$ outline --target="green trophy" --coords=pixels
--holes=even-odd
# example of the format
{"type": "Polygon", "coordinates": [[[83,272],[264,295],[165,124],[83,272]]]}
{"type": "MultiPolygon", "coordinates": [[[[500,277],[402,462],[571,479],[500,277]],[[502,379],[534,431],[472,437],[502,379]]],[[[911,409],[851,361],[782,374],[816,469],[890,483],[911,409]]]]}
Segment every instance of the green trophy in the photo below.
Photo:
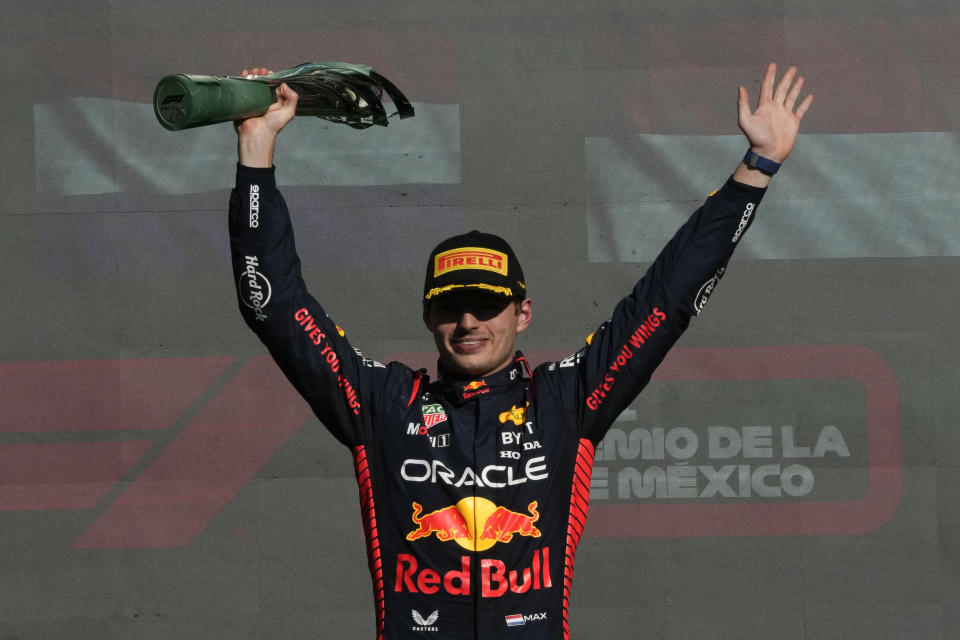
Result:
{"type": "Polygon", "coordinates": [[[293,68],[260,76],[218,76],[182,74],[166,76],[159,81],[154,93],[154,111],[159,122],[169,130],[179,130],[262,115],[276,99],[275,88],[284,82],[299,95],[296,116],[314,116],[360,129],[376,125],[387,126],[389,117],[395,115],[402,119],[414,116],[414,108],[399,89],[370,66],[336,62],[303,63],[293,68]],[[382,101],[385,92],[393,103],[395,112],[388,116],[382,101]]]}

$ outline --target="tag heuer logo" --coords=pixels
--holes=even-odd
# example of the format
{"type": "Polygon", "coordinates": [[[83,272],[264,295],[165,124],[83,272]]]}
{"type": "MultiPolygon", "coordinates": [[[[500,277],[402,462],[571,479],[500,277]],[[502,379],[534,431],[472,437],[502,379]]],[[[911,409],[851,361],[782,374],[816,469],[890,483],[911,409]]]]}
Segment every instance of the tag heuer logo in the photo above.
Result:
{"type": "Polygon", "coordinates": [[[428,404],[422,406],[422,412],[424,420],[424,425],[428,428],[447,420],[447,416],[441,404],[428,404]]]}

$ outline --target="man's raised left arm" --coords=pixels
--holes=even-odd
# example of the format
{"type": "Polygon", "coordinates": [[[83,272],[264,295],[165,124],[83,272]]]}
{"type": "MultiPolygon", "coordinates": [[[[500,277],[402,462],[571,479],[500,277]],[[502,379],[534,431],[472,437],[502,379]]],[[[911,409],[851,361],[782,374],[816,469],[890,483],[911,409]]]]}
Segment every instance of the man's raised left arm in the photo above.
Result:
{"type": "Polygon", "coordinates": [[[769,63],[761,84],[759,99],[755,110],[751,110],[748,93],[745,87],[738,87],[738,124],[748,140],[750,152],[754,153],[752,167],[749,159],[745,158],[733,174],[733,179],[744,184],[764,188],[768,186],[772,174],[763,168],[764,160],[779,165],[790,155],[797,138],[800,122],[812,103],[813,95],[809,94],[797,105],[804,83],[804,77],[798,76],[796,67],[790,67],[778,83],[776,83],[777,64],[769,63]]]}

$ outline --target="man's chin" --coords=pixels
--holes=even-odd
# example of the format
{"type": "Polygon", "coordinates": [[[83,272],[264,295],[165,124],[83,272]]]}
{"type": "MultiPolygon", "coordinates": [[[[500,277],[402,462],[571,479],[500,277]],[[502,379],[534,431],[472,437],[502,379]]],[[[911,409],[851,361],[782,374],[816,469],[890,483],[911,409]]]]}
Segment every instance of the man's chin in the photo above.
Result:
{"type": "Polygon", "coordinates": [[[449,361],[444,363],[445,368],[451,373],[459,377],[468,378],[479,378],[484,377],[487,373],[487,368],[473,363],[463,363],[462,361],[450,362],[449,361]]]}
{"type": "Polygon", "coordinates": [[[489,362],[488,358],[478,355],[458,355],[452,355],[442,360],[443,366],[450,373],[463,378],[480,378],[490,374],[495,367],[489,362]]]}

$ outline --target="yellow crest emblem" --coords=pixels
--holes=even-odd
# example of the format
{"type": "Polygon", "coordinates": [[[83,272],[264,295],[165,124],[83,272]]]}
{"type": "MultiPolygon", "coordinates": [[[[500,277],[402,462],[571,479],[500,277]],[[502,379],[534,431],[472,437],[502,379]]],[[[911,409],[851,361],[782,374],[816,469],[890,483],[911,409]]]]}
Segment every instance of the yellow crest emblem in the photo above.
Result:
{"type": "Polygon", "coordinates": [[[499,420],[502,424],[508,421],[512,421],[517,426],[523,425],[526,420],[526,412],[529,402],[528,402],[522,407],[513,406],[510,410],[500,413],[499,420]]]}

